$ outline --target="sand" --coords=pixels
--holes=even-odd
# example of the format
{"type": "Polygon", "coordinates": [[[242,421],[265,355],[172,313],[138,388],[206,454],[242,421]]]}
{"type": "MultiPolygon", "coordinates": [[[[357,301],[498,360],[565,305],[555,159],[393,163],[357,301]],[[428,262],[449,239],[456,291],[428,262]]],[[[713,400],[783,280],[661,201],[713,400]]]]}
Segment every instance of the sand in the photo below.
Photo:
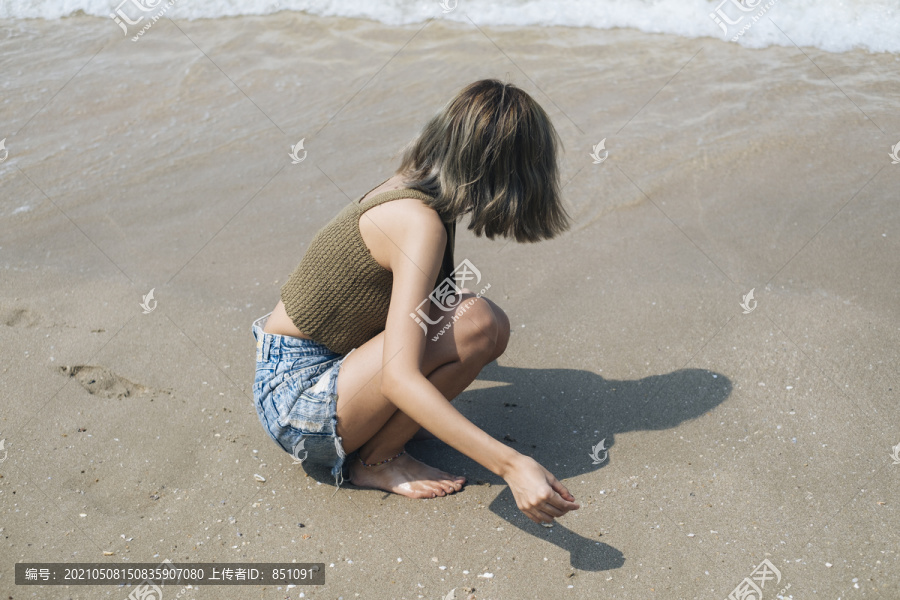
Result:
{"type": "Polygon", "coordinates": [[[325,587],[202,587],[186,590],[180,598],[617,598],[723,599],[765,559],[780,572],[762,597],[882,599],[900,598],[900,467],[890,456],[900,439],[900,313],[896,299],[900,262],[900,167],[887,155],[900,138],[900,59],[895,55],[785,47],[751,50],[720,41],[612,30],[492,27],[435,21],[403,27],[283,12],[272,16],[157,23],[134,43],[109,20],[89,17],[2,23],[2,125],[9,155],[0,165],[0,399],[0,434],[6,454],[0,468],[0,598],[125,598],[130,590],[113,586],[14,586],[15,562],[325,562],[325,587]],[[566,484],[583,506],[546,530],[520,514],[502,480],[439,441],[414,442],[411,454],[470,480],[461,494],[425,501],[317,482],[265,436],[252,405],[254,345],[249,323],[274,308],[280,288],[316,230],[346,204],[391,174],[400,148],[457,89],[481,77],[509,78],[545,106],[564,140],[563,180],[574,227],[563,237],[536,245],[478,239],[460,225],[456,254],[478,266],[514,329],[508,350],[455,404],[490,434],[539,460],[566,484]],[[302,138],[307,158],[294,165],[287,153],[302,138]],[[594,165],[590,149],[605,138],[606,160],[594,165]]]}

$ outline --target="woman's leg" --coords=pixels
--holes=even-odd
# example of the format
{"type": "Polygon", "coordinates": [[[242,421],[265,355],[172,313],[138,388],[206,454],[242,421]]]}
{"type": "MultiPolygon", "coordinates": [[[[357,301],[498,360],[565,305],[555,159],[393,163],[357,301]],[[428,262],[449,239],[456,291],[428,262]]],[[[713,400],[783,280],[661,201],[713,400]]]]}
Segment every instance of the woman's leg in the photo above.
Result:
{"type": "MultiPolygon", "coordinates": [[[[342,364],[337,381],[338,404],[337,408],[338,432],[348,453],[358,449],[360,458],[370,464],[395,456],[421,427],[380,393],[381,380],[383,337],[382,333],[354,351],[342,364]]],[[[484,366],[502,354],[509,339],[509,321],[501,309],[488,299],[465,295],[456,312],[460,318],[435,341],[430,340],[454,314],[433,309],[432,318],[442,314],[445,320],[429,329],[423,362],[423,373],[448,400],[452,400],[473,381],[484,366]]],[[[351,480],[356,485],[383,489],[412,497],[434,497],[460,490],[464,480],[428,466],[406,455],[376,467],[365,467],[357,460],[350,464],[351,480]]]]}

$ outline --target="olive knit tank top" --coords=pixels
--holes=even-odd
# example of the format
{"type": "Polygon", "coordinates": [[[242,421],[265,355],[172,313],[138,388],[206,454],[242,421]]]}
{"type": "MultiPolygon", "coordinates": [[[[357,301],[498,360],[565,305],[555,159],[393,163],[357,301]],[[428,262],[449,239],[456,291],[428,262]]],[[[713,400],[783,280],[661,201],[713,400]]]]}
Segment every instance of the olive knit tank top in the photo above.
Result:
{"type": "MultiPolygon", "coordinates": [[[[359,220],[364,211],[389,201],[402,198],[431,199],[428,195],[414,189],[398,189],[379,193],[362,203],[357,200],[347,206],[315,235],[300,262],[281,289],[281,297],[287,314],[298,329],[337,354],[346,354],[384,330],[390,302],[393,279],[392,273],[378,264],[363,241],[359,228],[359,220]]],[[[447,242],[441,268],[434,285],[450,276],[453,270],[455,222],[445,222],[447,242]]]]}

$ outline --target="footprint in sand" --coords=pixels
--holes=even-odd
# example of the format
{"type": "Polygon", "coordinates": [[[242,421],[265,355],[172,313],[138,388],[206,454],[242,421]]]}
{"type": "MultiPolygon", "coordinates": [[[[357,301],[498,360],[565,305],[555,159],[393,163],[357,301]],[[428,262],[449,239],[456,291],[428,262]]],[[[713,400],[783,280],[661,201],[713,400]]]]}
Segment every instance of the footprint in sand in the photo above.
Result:
{"type": "Polygon", "coordinates": [[[74,366],[60,366],[60,371],[67,376],[75,378],[90,394],[110,398],[122,398],[145,394],[151,391],[150,388],[132,382],[125,378],[118,375],[103,367],[86,365],[78,365],[74,366]]]}
{"type": "Polygon", "coordinates": [[[0,308],[0,322],[9,327],[35,327],[40,321],[40,316],[31,310],[24,308],[5,308],[0,308]]]}

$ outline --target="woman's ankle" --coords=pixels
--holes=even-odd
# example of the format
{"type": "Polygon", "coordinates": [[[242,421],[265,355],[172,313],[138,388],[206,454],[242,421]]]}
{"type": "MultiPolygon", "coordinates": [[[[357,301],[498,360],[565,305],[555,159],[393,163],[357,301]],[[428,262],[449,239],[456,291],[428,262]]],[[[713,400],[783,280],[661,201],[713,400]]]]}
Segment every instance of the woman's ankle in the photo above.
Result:
{"type": "Polygon", "coordinates": [[[358,460],[365,466],[376,466],[390,462],[405,454],[405,447],[395,448],[373,448],[371,449],[363,447],[357,451],[358,460]]]}

